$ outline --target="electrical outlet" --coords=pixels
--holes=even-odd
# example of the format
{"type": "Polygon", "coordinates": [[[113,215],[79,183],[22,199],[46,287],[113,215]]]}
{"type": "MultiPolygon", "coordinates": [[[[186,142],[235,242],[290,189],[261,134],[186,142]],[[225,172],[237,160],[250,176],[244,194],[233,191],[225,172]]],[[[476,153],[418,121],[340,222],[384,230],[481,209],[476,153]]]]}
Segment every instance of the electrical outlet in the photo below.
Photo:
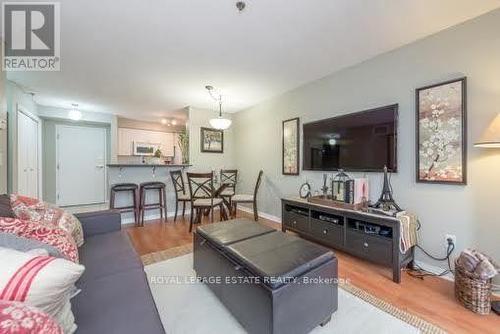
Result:
{"type": "Polygon", "coordinates": [[[445,234],[444,242],[446,247],[448,247],[448,239],[451,239],[452,240],[454,245],[455,245],[456,248],[457,246],[457,242],[456,235],[449,234],[445,234]]]}

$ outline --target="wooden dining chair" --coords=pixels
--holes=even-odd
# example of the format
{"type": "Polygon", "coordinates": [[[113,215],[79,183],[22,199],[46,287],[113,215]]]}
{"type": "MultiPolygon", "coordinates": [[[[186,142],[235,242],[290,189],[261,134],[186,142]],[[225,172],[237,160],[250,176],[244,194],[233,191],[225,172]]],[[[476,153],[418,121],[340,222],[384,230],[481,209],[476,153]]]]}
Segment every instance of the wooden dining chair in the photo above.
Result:
{"type": "Polygon", "coordinates": [[[225,185],[225,189],[221,192],[220,196],[227,200],[231,206],[231,200],[232,196],[234,196],[236,192],[236,186],[237,182],[238,170],[234,169],[228,170],[221,170],[220,173],[220,183],[225,185]]]}
{"type": "Polygon", "coordinates": [[[188,183],[190,194],[191,208],[191,212],[189,232],[192,232],[192,227],[194,223],[198,224],[201,223],[202,212],[208,209],[210,210],[211,222],[213,222],[214,208],[219,206],[222,221],[223,205],[223,200],[220,198],[214,198],[213,172],[208,173],[187,173],[188,183]],[[196,211],[196,221],[194,218],[194,214],[196,211]]]}
{"type": "Polygon", "coordinates": [[[263,172],[264,171],[260,170],[258,176],[255,186],[253,195],[241,194],[235,194],[232,198],[231,200],[232,204],[232,213],[231,213],[233,218],[236,217],[237,205],[243,203],[253,203],[254,220],[258,222],[258,216],[257,197],[258,191],[262,180],[263,172]]]}
{"type": "Polygon", "coordinates": [[[191,202],[190,195],[186,191],[183,176],[182,170],[176,170],[174,171],[170,171],[170,174],[174,188],[175,194],[175,212],[174,221],[175,223],[178,213],[178,207],[179,203],[182,203],[182,217],[184,218],[185,214],[185,210],[186,202],[191,202]]]}

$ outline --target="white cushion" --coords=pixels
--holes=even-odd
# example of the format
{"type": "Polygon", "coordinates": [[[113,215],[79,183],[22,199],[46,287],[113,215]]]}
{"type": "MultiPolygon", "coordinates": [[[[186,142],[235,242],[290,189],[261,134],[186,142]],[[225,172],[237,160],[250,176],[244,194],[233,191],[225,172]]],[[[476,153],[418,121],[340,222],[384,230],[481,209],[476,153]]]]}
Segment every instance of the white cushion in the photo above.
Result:
{"type": "Polygon", "coordinates": [[[241,194],[237,194],[233,196],[231,200],[233,202],[252,202],[254,201],[254,197],[253,195],[241,194]]]}
{"type": "Polygon", "coordinates": [[[69,300],[74,288],[74,284],[80,277],[84,270],[83,266],[61,258],[20,252],[15,250],[0,247],[0,289],[0,299],[23,302],[39,309],[55,319],[63,328],[65,333],[70,333],[75,330],[75,326],[69,300]]]}
{"type": "Polygon", "coordinates": [[[222,203],[222,199],[218,198],[214,198],[212,203],[212,199],[196,199],[193,204],[195,208],[196,207],[208,207],[220,205],[222,203]]]}
{"type": "Polygon", "coordinates": [[[233,190],[234,189],[226,189],[221,192],[221,196],[233,196],[235,194],[233,190]]]}
{"type": "Polygon", "coordinates": [[[188,194],[183,194],[182,192],[177,194],[177,199],[180,200],[190,200],[190,195],[188,194]]]}

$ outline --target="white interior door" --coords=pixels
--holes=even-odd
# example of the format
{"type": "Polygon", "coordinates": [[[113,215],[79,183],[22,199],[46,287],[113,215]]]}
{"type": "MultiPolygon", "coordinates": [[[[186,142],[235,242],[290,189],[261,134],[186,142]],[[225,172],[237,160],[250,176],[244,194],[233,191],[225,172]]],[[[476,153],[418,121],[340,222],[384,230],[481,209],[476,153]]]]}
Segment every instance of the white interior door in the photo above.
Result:
{"type": "Polygon", "coordinates": [[[57,155],[57,204],[61,206],[69,206],[105,203],[106,185],[106,129],[77,126],[56,125],[57,155]]]}
{"type": "Polygon", "coordinates": [[[19,111],[17,115],[18,117],[18,131],[17,135],[18,139],[17,147],[18,155],[18,159],[17,163],[18,167],[17,179],[18,187],[17,192],[20,194],[31,197],[38,198],[39,192],[39,158],[38,154],[39,140],[39,126],[38,121],[23,112],[19,111]]]}

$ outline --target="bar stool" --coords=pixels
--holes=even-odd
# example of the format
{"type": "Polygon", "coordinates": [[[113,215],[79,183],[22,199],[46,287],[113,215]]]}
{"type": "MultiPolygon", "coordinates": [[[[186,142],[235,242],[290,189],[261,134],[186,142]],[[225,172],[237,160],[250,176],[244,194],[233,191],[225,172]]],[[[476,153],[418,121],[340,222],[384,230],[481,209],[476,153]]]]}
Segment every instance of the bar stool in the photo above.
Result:
{"type": "Polygon", "coordinates": [[[165,220],[167,217],[167,213],[166,194],[165,190],[166,186],[164,182],[146,182],[140,184],[140,191],[139,189],[140,197],[140,205],[139,210],[141,217],[140,225],[143,226],[144,224],[144,214],[146,210],[160,209],[160,217],[163,221],[163,213],[165,213],[165,220]],[[150,190],[158,191],[158,202],[146,204],[146,192],[150,190]]]}
{"type": "Polygon", "coordinates": [[[139,223],[139,207],[137,201],[138,189],[138,185],[133,183],[120,183],[118,184],[112,185],[110,193],[110,209],[114,209],[118,210],[122,213],[129,212],[134,212],[134,223],[137,224],[139,223]],[[133,200],[133,205],[126,206],[120,207],[116,207],[115,202],[116,193],[120,192],[132,192],[133,200]]]}

